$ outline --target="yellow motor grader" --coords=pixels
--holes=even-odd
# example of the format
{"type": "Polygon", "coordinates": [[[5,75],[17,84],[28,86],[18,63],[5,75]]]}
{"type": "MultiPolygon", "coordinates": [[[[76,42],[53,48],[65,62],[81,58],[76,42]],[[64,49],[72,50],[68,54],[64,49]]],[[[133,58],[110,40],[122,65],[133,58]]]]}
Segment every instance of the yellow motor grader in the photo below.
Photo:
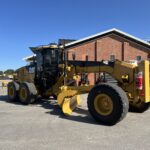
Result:
{"type": "Polygon", "coordinates": [[[32,52],[36,54],[33,63],[28,66],[23,67],[17,70],[17,76],[14,77],[14,81],[8,84],[8,96],[11,101],[19,100],[21,103],[26,104],[34,103],[39,96],[43,98],[49,98],[51,95],[55,98],[58,104],[62,108],[62,112],[67,115],[70,115],[75,108],[80,104],[80,95],[83,94],[88,93],[87,103],[89,112],[98,123],[109,125],[113,125],[120,121],[125,117],[127,113],[129,108],[136,111],[143,112],[148,109],[150,101],[149,69],[149,61],[142,61],[137,65],[117,60],[113,61],[85,61],[67,60],[65,49],[51,44],[51,45],[36,47],[31,47],[32,52]],[[83,84],[77,85],[76,81],[82,73],[86,74],[91,73],[106,73],[110,75],[117,80],[117,84],[113,84],[108,82],[99,82],[98,84],[94,85],[83,84]]]}

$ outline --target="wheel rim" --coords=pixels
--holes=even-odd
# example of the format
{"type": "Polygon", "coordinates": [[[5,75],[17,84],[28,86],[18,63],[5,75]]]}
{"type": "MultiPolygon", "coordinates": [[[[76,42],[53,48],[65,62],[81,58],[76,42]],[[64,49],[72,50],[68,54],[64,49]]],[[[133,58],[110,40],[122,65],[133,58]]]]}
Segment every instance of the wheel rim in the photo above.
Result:
{"type": "Polygon", "coordinates": [[[108,95],[104,94],[100,94],[96,96],[94,101],[94,105],[95,109],[96,110],[98,114],[105,116],[110,115],[112,113],[113,109],[113,101],[112,100],[108,95]]]}
{"type": "Polygon", "coordinates": [[[13,86],[12,86],[8,88],[8,91],[9,97],[13,98],[15,94],[15,91],[13,86]]]}
{"type": "Polygon", "coordinates": [[[24,87],[20,89],[20,98],[22,101],[26,101],[27,97],[27,91],[24,87]]]}

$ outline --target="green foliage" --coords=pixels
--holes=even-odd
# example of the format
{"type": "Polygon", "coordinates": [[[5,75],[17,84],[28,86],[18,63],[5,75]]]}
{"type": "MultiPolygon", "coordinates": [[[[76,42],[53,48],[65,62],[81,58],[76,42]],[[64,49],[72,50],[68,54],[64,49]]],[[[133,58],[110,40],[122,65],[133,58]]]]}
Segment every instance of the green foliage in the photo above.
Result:
{"type": "Polygon", "coordinates": [[[9,75],[15,73],[15,71],[13,69],[9,69],[3,72],[7,75],[9,75]]]}
{"type": "Polygon", "coordinates": [[[0,71],[0,75],[3,75],[3,71],[0,71]]]}

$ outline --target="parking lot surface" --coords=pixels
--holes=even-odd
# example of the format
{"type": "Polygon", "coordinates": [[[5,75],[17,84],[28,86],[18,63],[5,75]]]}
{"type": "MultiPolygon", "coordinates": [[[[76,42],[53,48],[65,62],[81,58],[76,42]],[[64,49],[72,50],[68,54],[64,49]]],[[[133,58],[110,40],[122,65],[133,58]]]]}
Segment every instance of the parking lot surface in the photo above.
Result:
{"type": "Polygon", "coordinates": [[[125,119],[116,125],[112,126],[106,126],[97,124],[90,115],[87,110],[86,103],[86,99],[87,95],[82,95],[82,107],[77,108],[74,113],[70,116],[64,116],[61,111],[61,110],[56,104],[54,100],[46,101],[40,101],[33,105],[24,106],[19,103],[10,103],[7,99],[6,92],[6,88],[2,89],[1,87],[0,92],[0,150],[80,150],[78,149],[85,150],[150,150],[150,110],[149,110],[142,114],[138,113],[131,113],[129,112],[125,119]]]}

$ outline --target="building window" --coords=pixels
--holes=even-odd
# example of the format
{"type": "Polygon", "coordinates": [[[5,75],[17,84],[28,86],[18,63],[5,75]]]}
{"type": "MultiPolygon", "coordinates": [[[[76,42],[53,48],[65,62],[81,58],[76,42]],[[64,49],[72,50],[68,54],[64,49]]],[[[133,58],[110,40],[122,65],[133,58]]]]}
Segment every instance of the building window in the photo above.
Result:
{"type": "Polygon", "coordinates": [[[72,54],[72,59],[75,60],[76,58],[76,53],[74,51],[72,54]]]}
{"type": "Polygon", "coordinates": [[[141,59],[141,56],[137,56],[136,59],[137,61],[141,61],[142,57],[141,59]]]}
{"type": "Polygon", "coordinates": [[[85,58],[86,61],[88,61],[88,55],[86,55],[85,58]]]}
{"type": "Polygon", "coordinates": [[[115,59],[115,55],[110,55],[110,61],[114,61],[115,59]]]}

